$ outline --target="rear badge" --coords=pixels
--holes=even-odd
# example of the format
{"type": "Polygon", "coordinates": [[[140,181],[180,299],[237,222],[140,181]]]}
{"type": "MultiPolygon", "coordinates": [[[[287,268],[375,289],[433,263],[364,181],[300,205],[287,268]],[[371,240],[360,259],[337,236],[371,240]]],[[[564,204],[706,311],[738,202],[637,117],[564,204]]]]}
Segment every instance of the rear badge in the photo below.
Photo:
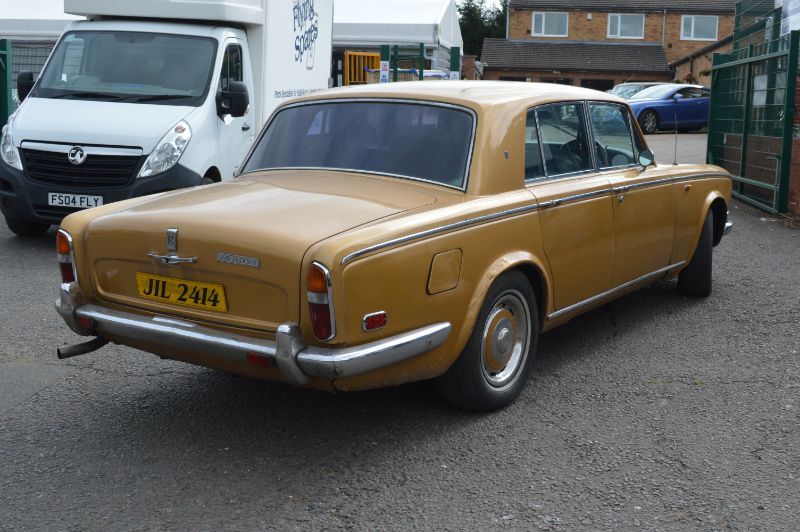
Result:
{"type": "Polygon", "coordinates": [[[220,263],[228,264],[251,267],[256,269],[260,268],[260,262],[259,258],[236,255],[227,253],[219,252],[217,255],[217,261],[220,263]]]}

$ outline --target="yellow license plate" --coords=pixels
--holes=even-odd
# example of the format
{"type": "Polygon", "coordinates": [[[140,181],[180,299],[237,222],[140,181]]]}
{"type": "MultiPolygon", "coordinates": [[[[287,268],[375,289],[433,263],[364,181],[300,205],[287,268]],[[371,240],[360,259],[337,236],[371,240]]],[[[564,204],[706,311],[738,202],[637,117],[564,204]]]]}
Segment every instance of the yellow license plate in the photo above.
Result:
{"type": "Polygon", "coordinates": [[[206,283],[166,277],[137,272],[136,279],[138,294],[142,297],[153,300],[202,309],[221,312],[227,312],[227,304],[223,285],[206,283]]]}

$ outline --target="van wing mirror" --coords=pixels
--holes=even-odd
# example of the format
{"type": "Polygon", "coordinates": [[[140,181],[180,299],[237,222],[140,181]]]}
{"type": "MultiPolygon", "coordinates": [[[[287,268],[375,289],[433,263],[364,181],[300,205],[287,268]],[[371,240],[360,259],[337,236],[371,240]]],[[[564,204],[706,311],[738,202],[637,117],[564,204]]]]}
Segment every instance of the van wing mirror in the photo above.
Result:
{"type": "Polygon", "coordinates": [[[28,96],[32,89],[34,85],[35,81],[34,77],[33,72],[29,71],[21,71],[17,77],[17,95],[20,102],[21,102],[28,96]]]}
{"type": "Polygon", "coordinates": [[[241,117],[245,115],[249,106],[249,94],[245,83],[238,81],[230,81],[227,88],[218,92],[216,97],[217,111],[218,116],[230,115],[233,117],[241,117]]]}

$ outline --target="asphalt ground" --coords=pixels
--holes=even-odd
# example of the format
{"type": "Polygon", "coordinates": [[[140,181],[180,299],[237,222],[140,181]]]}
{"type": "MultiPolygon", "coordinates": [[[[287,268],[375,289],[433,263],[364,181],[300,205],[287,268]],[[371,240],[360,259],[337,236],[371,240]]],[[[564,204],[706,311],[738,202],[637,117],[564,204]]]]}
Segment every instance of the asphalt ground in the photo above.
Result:
{"type": "MultiPolygon", "coordinates": [[[[54,348],[79,340],[61,322],[52,307],[58,281],[53,234],[28,241],[0,229],[0,529],[397,529],[483,529],[796,530],[800,515],[800,317],[800,233],[737,202],[731,210],[735,230],[714,252],[714,294],[704,301],[678,297],[672,282],[659,283],[587,314],[543,336],[532,379],[518,401],[504,411],[488,415],[469,415],[444,405],[427,382],[365,393],[335,394],[307,391],[168,361],[116,345],[69,361],[57,361],[54,348]]],[[[652,145],[659,152],[663,134],[652,145]]]]}

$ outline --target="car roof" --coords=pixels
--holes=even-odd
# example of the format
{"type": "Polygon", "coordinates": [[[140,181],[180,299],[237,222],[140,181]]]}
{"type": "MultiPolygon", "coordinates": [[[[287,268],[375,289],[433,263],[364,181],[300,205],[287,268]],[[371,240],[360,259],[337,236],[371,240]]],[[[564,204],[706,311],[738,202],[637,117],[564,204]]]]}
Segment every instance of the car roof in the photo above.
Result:
{"type": "Polygon", "coordinates": [[[624,103],[626,101],[607,93],[574,86],[545,83],[537,83],[502,81],[447,81],[420,81],[362,85],[331,89],[298,99],[302,101],[334,98],[338,99],[361,98],[420,99],[456,103],[473,107],[511,106],[515,104],[529,106],[558,101],[588,100],[624,103]]]}

